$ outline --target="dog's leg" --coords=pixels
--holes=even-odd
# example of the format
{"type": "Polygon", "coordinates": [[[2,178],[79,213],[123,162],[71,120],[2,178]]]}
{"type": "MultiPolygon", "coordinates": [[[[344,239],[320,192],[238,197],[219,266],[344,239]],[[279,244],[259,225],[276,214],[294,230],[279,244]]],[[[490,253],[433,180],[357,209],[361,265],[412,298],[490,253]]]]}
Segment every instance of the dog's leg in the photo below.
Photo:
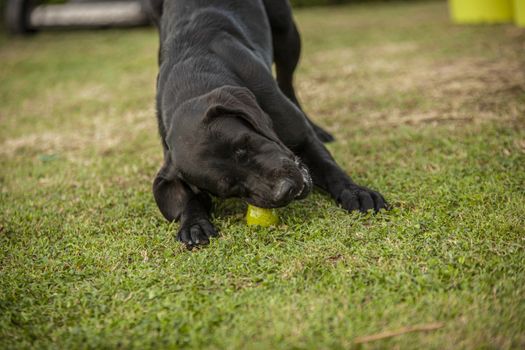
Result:
{"type": "Polygon", "coordinates": [[[382,195],[375,191],[356,184],[351,179],[339,166],[332,157],[329,152],[319,140],[311,139],[306,142],[296,151],[299,156],[308,167],[315,185],[326,191],[345,209],[349,211],[360,210],[358,211],[365,212],[371,209],[378,211],[382,209],[386,209],[388,205],[382,195]]]}
{"type": "Polygon", "coordinates": [[[377,211],[387,208],[388,204],[380,193],[356,184],[340,167],[307,123],[302,112],[293,104],[277,89],[268,89],[259,94],[261,106],[272,118],[274,122],[274,129],[287,146],[307,165],[315,185],[326,191],[345,209],[349,211],[358,210],[364,212],[371,209],[377,211]]]}
{"type": "MultiPolygon", "coordinates": [[[[303,110],[297,98],[293,84],[293,76],[299,60],[301,49],[301,42],[299,33],[293,20],[291,9],[288,1],[277,0],[264,0],[272,32],[272,38],[274,54],[274,59],[276,67],[277,81],[280,89],[298,108],[303,110]]],[[[307,117],[308,120],[320,140],[324,142],[330,142],[335,139],[332,135],[314,123],[307,117]]]]}
{"type": "Polygon", "coordinates": [[[217,233],[210,221],[211,199],[207,194],[201,192],[197,193],[175,175],[173,165],[167,156],[164,164],[157,174],[153,184],[153,191],[155,200],[163,216],[169,221],[175,221],[180,220],[180,228],[177,234],[177,239],[183,243],[189,248],[199,245],[204,245],[209,243],[210,237],[217,236],[217,233]]]}

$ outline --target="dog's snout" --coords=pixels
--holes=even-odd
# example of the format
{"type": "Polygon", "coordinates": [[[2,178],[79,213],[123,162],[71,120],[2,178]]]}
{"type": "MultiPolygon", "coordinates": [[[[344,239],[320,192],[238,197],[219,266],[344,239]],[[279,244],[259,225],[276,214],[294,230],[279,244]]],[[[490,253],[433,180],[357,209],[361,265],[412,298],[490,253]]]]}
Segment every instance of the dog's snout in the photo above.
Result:
{"type": "Polygon", "coordinates": [[[276,202],[280,202],[284,200],[290,199],[290,197],[292,197],[294,189],[294,184],[291,180],[285,179],[279,182],[276,187],[274,194],[274,201],[276,202]]]}

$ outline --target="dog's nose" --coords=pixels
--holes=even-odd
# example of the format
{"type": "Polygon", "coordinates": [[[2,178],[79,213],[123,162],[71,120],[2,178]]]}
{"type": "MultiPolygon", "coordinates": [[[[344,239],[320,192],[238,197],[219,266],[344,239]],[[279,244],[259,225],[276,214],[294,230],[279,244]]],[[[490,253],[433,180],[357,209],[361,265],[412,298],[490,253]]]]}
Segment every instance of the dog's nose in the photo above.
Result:
{"type": "Polygon", "coordinates": [[[283,180],[282,180],[277,184],[276,189],[274,193],[274,201],[276,202],[280,202],[286,199],[291,199],[294,188],[294,184],[291,180],[285,179],[283,180]]]}

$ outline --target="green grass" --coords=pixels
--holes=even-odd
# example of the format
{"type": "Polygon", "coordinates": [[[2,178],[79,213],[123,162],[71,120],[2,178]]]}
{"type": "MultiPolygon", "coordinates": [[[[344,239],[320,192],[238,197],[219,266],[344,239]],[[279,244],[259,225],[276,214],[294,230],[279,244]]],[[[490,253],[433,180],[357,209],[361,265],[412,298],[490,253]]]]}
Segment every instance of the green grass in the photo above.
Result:
{"type": "Polygon", "coordinates": [[[295,13],[303,35],[304,56],[297,77],[298,92],[310,116],[335,134],[339,140],[328,148],[356,181],[381,191],[395,207],[392,211],[373,216],[348,215],[320,192],[281,210],[282,225],[275,228],[248,228],[243,221],[244,204],[237,200],[217,201],[214,222],[223,235],[204,249],[188,252],[173,238],[178,225],[165,222],[155,206],[150,189],[152,179],[161,162],[161,147],[157,136],[154,113],[157,38],[153,29],[40,34],[26,39],[0,39],[0,348],[108,348],[367,349],[519,349],[525,347],[525,72],[525,30],[508,25],[460,27],[449,24],[444,2],[408,4],[396,3],[300,10],[295,13]],[[444,327],[430,332],[414,332],[357,346],[355,338],[437,321],[444,327]]]}

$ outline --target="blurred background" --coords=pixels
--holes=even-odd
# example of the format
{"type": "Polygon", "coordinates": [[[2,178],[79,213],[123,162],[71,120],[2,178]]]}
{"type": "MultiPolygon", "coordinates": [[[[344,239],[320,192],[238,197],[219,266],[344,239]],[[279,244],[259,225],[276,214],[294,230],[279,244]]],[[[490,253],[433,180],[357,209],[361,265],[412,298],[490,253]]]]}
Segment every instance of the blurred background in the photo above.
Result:
{"type": "MultiPolygon", "coordinates": [[[[4,25],[10,34],[26,34],[39,30],[54,28],[92,28],[141,26],[150,24],[153,18],[153,14],[150,2],[146,0],[3,0],[0,4],[4,25]]],[[[451,17],[456,23],[501,23],[514,21],[518,25],[525,26],[525,0],[449,0],[449,6],[451,17]]],[[[367,3],[378,2],[382,0],[291,0],[293,7],[303,7],[337,5],[348,3],[367,3]]]]}
{"type": "MultiPolygon", "coordinates": [[[[11,34],[21,34],[33,32],[38,29],[63,27],[72,28],[86,27],[90,28],[116,26],[136,26],[147,25],[151,23],[151,11],[149,1],[144,0],[16,0],[1,0],[0,9],[5,26],[11,34]],[[61,6],[46,6],[48,5],[63,5],[61,6]]],[[[378,1],[374,0],[291,0],[292,6],[299,7],[332,5],[355,2],[378,1]]]]}

